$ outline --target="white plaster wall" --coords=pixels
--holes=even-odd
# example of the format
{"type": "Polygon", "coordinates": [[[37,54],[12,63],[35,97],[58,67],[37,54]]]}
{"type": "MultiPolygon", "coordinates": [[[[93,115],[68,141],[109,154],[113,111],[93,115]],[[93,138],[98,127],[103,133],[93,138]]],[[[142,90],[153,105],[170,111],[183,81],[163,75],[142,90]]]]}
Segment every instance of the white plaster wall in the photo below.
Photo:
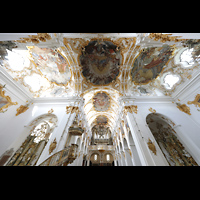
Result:
{"type": "MultiPolygon", "coordinates": [[[[50,109],[54,110],[53,114],[57,116],[58,120],[57,125],[51,135],[48,142],[43,151],[37,163],[37,165],[44,161],[47,158],[63,148],[65,143],[65,141],[60,142],[62,134],[67,125],[67,129],[69,125],[70,126],[73,119],[70,118],[70,123],[67,124],[70,114],[66,114],[66,106],[70,106],[69,105],[68,103],[64,104],[46,103],[33,103],[28,110],[21,114],[17,116],[12,115],[4,120],[4,123],[6,123],[6,125],[1,132],[0,137],[0,155],[4,153],[7,149],[14,148],[14,152],[19,148],[26,138],[30,133],[30,131],[31,127],[29,125],[33,120],[40,116],[44,114],[47,114],[50,109]],[[49,146],[51,143],[56,137],[57,144],[57,148],[50,154],[49,153],[49,146]],[[11,121],[11,125],[9,125],[10,120],[11,121]]],[[[67,135],[64,138],[66,141],[67,135]]]]}

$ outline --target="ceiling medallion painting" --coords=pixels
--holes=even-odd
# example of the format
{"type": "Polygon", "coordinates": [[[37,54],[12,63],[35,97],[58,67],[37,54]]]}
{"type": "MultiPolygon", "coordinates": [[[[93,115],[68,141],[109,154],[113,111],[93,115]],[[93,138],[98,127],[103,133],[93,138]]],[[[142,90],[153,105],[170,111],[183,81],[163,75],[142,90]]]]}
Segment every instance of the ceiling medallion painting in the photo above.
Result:
{"type": "Polygon", "coordinates": [[[103,115],[99,115],[96,119],[96,124],[99,125],[106,125],[108,122],[108,118],[107,117],[103,115]]]}
{"type": "Polygon", "coordinates": [[[67,84],[67,83],[70,79],[71,74],[69,68],[69,66],[66,60],[61,54],[61,53],[57,51],[50,48],[40,48],[36,46],[29,46],[28,48],[31,55],[32,59],[41,72],[49,81],[54,82],[57,84],[67,84]]]}
{"type": "Polygon", "coordinates": [[[109,106],[110,106],[110,102],[109,99],[110,99],[108,95],[104,92],[100,92],[96,94],[93,98],[93,104],[96,111],[104,111],[108,110],[109,106]]]}
{"type": "Polygon", "coordinates": [[[131,72],[131,76],[132,80],[136,85],[141,84],[147,84],[152,80],[156,78],[160,74],[164,67],[170,59],[170,58],[173,53],[173,48],[168,45],[164,45],[161,47],[155,47],[143,49],[143,50],[136,59],[133,64],[133,67],[131,72]]]}
{"type": "Polygon", "coordinates": [[[120,48],[112,42],[111,41],[107,41],[93,40],[95,41],[90,41],[89,44],[82,49],[82,55],[80,55],[79,60],[82,67],[82,73],[86,80],[90,82],[95,85],[106,85],[110,83],[115,80],[119,74],[119,66],[121,65],[122,61],[122,56],[120,52],[120,48]]]}

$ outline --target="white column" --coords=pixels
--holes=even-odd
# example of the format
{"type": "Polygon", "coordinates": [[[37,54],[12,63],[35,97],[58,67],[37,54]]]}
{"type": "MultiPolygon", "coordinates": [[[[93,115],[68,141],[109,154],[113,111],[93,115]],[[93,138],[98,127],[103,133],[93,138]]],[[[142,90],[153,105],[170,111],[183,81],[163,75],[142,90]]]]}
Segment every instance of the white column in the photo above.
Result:
{"type": "Polygon", "coordinates": [[[83,153],[82,149],[79,153],[80,156],[78,158],[77,166],[82,166],[83,158],[83,153]]]}
{"type": "Polygon", "coordinates": [[[123,166],[122,160],[122,156],[119,152],[118,155],[118,160],[119,166],[123,166]]]}
{"type": "Polygon", "coordinates": [[[125,153],[125,156],[127,164],[127,166],[134,166],[130,153],[128,148],[126,148],[124,149],[125,153]]]}
{"type": "Polygon", "coordinates": [[[127,166],[127,163],[125,157],[125,152],[123,151],[121,151],[121,154],[122,166],[127,166]]]}
{"type": "Polygon", "coordinates": [[[141,166],[140,158],[139,158],[136,148],[134,144],[130,144],[131,151],[132,155],[132,160],[134,164],[134,166],[141,166]]]}
{"type": "Polygon", "coordinates": [[[75,113],[71,114],[70,112],[67,117],[66,116],[67,120],[66,124],[65,129],[64,129],[58,144],[57,147],[56,152],[60,151],[60,150],[64,149],[65,144],[67,139],[68,134],[68,130],[69,128],[72,124],[75,117],[75,113]]]}

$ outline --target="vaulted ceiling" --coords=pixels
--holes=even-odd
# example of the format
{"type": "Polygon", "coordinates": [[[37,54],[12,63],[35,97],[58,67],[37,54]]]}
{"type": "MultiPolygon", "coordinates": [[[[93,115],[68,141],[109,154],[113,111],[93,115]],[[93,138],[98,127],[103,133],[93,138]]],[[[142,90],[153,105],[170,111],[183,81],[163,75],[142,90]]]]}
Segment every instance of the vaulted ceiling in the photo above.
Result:
{"type": "Polygon", "coordinates": [[[138,97],[143,96],[147,98],[154,96],[172,96],[183,85],[191,80],[199,71],[200,43],[200,34],[180,33],[97,33],[26,33],[0,34],[0,56],[1,72],[5,72],[17,82],[19,83],[26,92],[31,94],[33,98],[50,98],[55,97],[65,98],[69,96],[82,96],[85,100],[84,109],[88,122],[91,127],[98,123],[105,121],[108,126],[113,127],[118,113],[119,101],[119,97],[125,95],[138,97]]]}

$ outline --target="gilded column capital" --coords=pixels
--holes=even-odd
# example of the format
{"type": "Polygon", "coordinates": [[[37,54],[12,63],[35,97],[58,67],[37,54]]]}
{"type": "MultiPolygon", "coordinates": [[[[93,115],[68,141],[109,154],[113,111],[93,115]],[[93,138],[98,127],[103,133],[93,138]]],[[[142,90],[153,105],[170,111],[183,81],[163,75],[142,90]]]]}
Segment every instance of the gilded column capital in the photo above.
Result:
{"type": "Polygon", "coordinates": [[[138,109],[137,105],[131,105],[129,106],[124,106],[124,112],[127,116],[127,112],[133,113],[133,111],[136,115],[138,111],[138,109]]]}

